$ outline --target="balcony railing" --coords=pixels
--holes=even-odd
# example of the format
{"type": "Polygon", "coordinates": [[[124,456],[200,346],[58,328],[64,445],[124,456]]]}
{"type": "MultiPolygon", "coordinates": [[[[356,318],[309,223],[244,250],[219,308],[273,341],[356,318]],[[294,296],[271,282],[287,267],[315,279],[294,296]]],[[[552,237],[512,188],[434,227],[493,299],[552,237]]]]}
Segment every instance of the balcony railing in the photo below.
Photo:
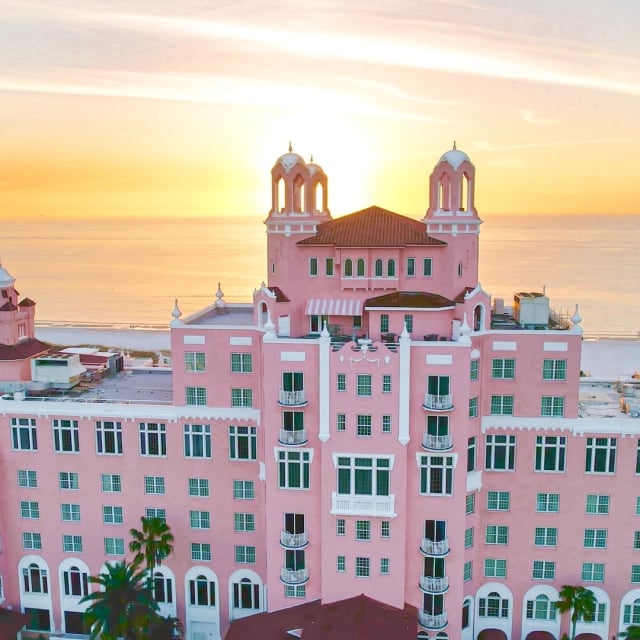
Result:
{"type": "Polygon", "coordinates": [[[338,494],[334,491],[332,494],[332,505],[331,514],[336,515],[357,515],[368,516],[395,517],[395,495],[383,496],[351,495],[338,494]]]}
{"type": "Polygon", "coordinates": [[[306,394],[306,390],[289,391],[280,389],[279,394],[279,404],[286,406],[302,406],[307,404],[306,394]]]}
{"type": "Polygon", "coordinates": [[[280,541],[282,546],[289,548],[298,548],[305,547],[308,543],[307,532],[298,533],[296,534],[285,531],[281,531],[281,537],[280,541]]]}
{"type": "Polygon", "coordinates": [[[280,444],[296,446],[305,444],[308,440],[306,428],[299,430],[292,431],[286,430],[280,430],[279,440],[280,444]]]}
{"type": "Polygon", "coordinates": [[[422,445],[424,449],[441,451],[451,449],[452,447],[452,434],[442,435],[434,435],[426,433],[423,433],[423,438],[422,445]]]}
{"type": "Polygon", "coordinates": [[[446,611],[442,613],[434,615],[435,614],[430,614],[422,610],[418,610],[418,620],[421,626],[427,629],[435,630],[444,628],[447,624],[448,620],[446,611]]]}
{"type": "Polygon", "coordinates": [[[298,585],[303,584],[307,582],[309,578],[308,569],[300,569],[296,570],[283,567],[281,570],[281,581],[286,584],[298,585]]]}
{"type": "Polygon", "coordinates": [[[452,394],[439,395],[435,394],[426,393],[424,399],[423,407],[426,409],[436,411],[445,411],[453,409],[453,398],[452,394]]]}
{"type": "Polygon", "coordinates": [[[420,576],[419,583],[420,589],[428,593],[442,593],[447,591],[449,587],[449,583],[448,576],[440,577],[420,576]]]}
{"type": "Polygon", "coordinates": [[[450,550],[449,543],[447,538],[437,541],[430,540],[430,538],[422,537],[421,552],[426,555],[431,556],[442,556],[448,554],[450,550]]]}

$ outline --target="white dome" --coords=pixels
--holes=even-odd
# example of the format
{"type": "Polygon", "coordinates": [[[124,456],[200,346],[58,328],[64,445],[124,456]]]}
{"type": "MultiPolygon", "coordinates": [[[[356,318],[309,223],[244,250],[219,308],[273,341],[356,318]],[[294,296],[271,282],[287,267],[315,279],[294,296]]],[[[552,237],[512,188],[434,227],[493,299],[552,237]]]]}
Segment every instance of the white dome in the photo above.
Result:
{"type": "Polygon", "coordinates": [[[280,163],[288,173],[295,165],[299,163],[304,166],[305,162],[301,156],[293,152],[289,152],[282,155],[278,160],[276,164],[280,163]]]}
{"type": "Polygon", "coordinates": [[[15,279],[9,274],[5,268],[0,266],[0,287],[4,287],[13,286],[15,279]]]}
{"type": "Polygon", "coordinates": [[[462,163],[466,161],[470,162],[470,160],[466,153],[458,149],[454,147],[454,148],[448,151],[442,155],[439,162],[448,162],[453,168],[457,170],[462,163]]]}

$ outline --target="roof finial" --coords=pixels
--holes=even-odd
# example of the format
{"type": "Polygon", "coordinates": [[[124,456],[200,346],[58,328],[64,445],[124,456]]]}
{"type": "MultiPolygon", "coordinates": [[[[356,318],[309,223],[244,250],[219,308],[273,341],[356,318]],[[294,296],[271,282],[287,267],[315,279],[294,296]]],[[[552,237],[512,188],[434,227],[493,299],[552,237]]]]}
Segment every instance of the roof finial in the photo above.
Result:
{"type": "Polygon", "coordinates": [[[313,161],[313,155],[311,152],[310,159],[310,163],[313,163],[314,159],[313,161]]]}
{"type": "Polygon", "coordinates": [[[453,150],[456,150],[457,149],[456,142],[454,139],[453,144],[453,150]]]}
{"type": "Polygon", "coordinates": [[[290,140],[289,143],[288,152],[291,153],[292,151],[292,144],[290,140]]]}

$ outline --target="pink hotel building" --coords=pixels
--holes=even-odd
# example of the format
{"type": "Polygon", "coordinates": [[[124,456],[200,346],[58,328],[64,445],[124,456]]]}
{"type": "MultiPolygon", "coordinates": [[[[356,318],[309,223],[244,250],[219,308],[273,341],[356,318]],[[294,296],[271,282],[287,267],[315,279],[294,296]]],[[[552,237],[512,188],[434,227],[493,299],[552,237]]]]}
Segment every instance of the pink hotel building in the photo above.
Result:
{"type": "Polygon", "coordinates": [[[84,632],[80,599],[88,591],[87,576],[99,573],[105,562],[127,558],[128,529],[139,526],[141,515],[165,517],[175,536],[175,553],[155,571],[155,591],[163,614],[180,617],[188,640],[219,640],[236,619],[319,600],[329,604],[363,594],[392,608],[414,607],[415,638],[474,640],[478,637],[526,640],[559,638],[569,625],[552,607],[562,584],[583,584],[594,591],[599,604],[593,620],[578,623],[579,638],[607,640],[640,616],[640,422],[622,411],[630,392],[609,381],[580,380],[581,318],[557,318],[543,293],[516,293],[512,307],[491,298],[478,282],[480,220],[474,202],[475,166],[455,145],[438,160],[430,177],[427,214],[419,221],[374,206],[333,220],[328,208],[327,178],[321,167],[289,151],[272,168],[272,206],[267,218],[268,279],[246,304],[227,304],[219,288],[214,304],[185,319],[176,304],[171,325],[172,369],[128,370],[87,383],[90,373],[75,353],[52,354],[34,336],[34,302],[19,298],[11,275],[0,267],[0,378],[4,394],[0,400],[0,578],[3,603],[30,616],[24,637],[70,637],[84,632]]]}

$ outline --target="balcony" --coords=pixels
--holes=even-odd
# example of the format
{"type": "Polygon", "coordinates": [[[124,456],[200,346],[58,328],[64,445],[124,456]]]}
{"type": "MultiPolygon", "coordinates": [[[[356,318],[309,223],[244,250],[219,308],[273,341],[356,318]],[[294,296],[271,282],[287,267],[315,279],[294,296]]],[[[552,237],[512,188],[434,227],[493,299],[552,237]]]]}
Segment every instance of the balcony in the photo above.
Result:
{"type": "Polygon", "coordinates": [[[427,450],[440,451],[448,450],[452,448],[452,434],[442,435],[434,435],[423,432],[422,447],[427,450]]]}
{"type": "Polygon", "coordinates": [[[279,392],[279,404],[283,406],[303,406],[307,404],[306,391],[304,390],[291,391],[280,389],[279,392]]]}
{"type": "Polygon", "coordinates": [[[307,532],[298,533],[296,534],[285,531],[281,531],[281,535],[280,542],[281,546],[288,548],[301,548],[306,547],[308,543],[307,532]]]}
{"type": "Polygon", "coordinates": [[[332,492],[332,504],[331,515],[375,516],[384,517],[396,517],[395,508],[395,495],[383,496],[353,495],[345,495],[332,492]]]}
{"type": "Polygon", "coordinates": [[[453,398],[452,394],[439,395],[435,394],[425,393],[423,408],[432,411],[448,411],[453,409],[453,398]]]}
{"type": "Polygon", "coordinates": [[[298,585],[305,584],[309,580],[308,569],[300,569],[296,570],[283,567],[281,570],[281,581],[286,584],[291,585],[298,585]]]}
{"type": "Polygon", "coordinates": [[[449,544],[447,538],[437,541],[430,540],[430,539],[423,536],[420,551],[427,556],[443,556],[448,554],[450,550],[449,544]]]}
{"type": "Polygon", "coordinates": [[[449,587],[449,583],[448,576],[440,577],[420,576],[419,582],[419,586],[421,590],[427,593],[435,593],[433,594],[443,593],[447,591],[449,587]]]}
{"type": "Polygon", "coordinates": [[[420,625],[425,628],[431,630],[438,630],[446,627],[448,620],[446,611],[442,613],[434,615],[435,614],[430,614],[422,610],[418,610],[418,620],[420,625]]]}
{"type": "Polygon", "coordinates": [[[284,445],[295,446],[299,446],[307,443],[308,441],[307,433],[306,429],[292,431],[280,429],[279,442],[284,445]]]}

